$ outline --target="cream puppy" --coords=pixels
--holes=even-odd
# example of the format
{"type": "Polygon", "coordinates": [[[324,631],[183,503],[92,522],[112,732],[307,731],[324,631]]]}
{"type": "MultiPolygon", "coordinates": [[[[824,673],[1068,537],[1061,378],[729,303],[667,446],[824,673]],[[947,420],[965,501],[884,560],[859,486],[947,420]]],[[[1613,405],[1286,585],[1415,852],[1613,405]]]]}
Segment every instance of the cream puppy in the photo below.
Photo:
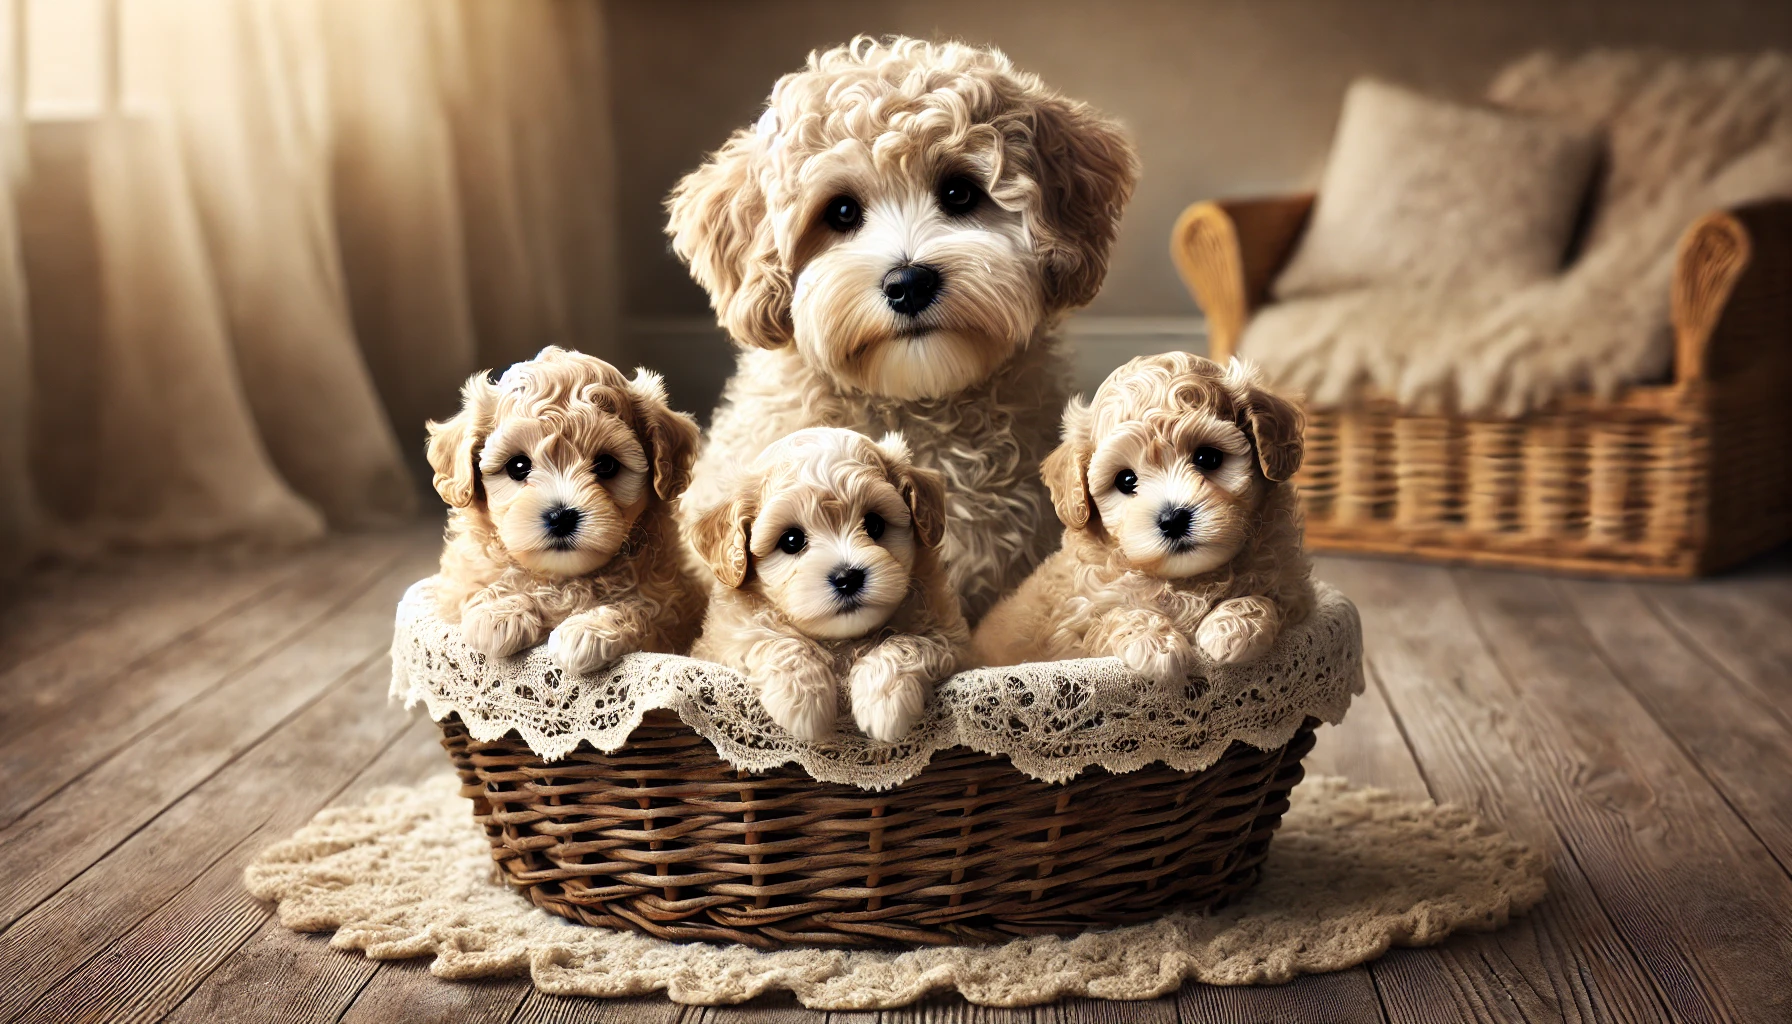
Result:
{"type": "Polygon", "coordinates": [[[1254,372],[1236,360],[1226,369],[1201,357],[1179,352],[1134,359],[1113,372],[1088,404],[1073,400],[1064,415],[1063,441],[1047,460],[1043,471],[1064,529],[1062,546],[1013,594],[993,609],[977,630],[973,657],[984,665],[1114,654],[1137,672],[1160,681],[1185,679],[1198,649],[1218,663],[1250,662],[1269,650],[1281,628],[1307,616],[1314,600],[1294,489],[1287,481],[1300,464],[1302,419],[1296,406],[1264,389],[1254,372]]]}
{"type": "Polygon", "coordinates": [[[721,662],[745,673],[773,720],[798,737],[816,741],[833,730],[843,683],[854,720],[865,734],[885,742],[903,737],[920,717],[933,686],[955,670],[970,639],[957,600],[940,566],[939,548],[944,528],[944,492],[938,473],[914,467],[900,435],[888,435],[879,443],[845,429],[813,428],[795,432],[764,450],[738,479],[732,497],[701,516],[690,535],[716,576],[705,624],[691,656],[721,662]]]}
{"type": "Polygon", "coordinates": [[[549,346],[534,359],[512,365],[494,384],[484,372],[470,377],[463,390],[463,411],[445,422],[430,422],[428,452],[436,489],[451,508],[436,597],[444,620],[460,623],[468,645],[492,657],[505,657],[548,638],[550,654],[569,672],[587,672],[631,651],[676,652],[691,641],[703,607],[702,588],[686,576],[673,511],[687,481],[699,433],[691,418],[668,408],[660,377],[643,369],[631,380],[602,359],[549,346]]]}
{"type": "Polygon", "coordinates": [[[1037,469],[1055,439],[1058,414],[1069,393],[1069,366],[1054,337],[1062,317],[1094,298],[1107,271],[1109,249],[1138,171],[1134,151],[1115,123],[1051,90],[994,50],[900,38],[882,42],[860,37],[848,45],[810,55],[807,67],[779,80],[758,123],[740,130],[676,187],[668,204],[673,249],[708,293],[719,323],[742,348],[698,463],[686,515],[693,516],[727,498],[731,472],[790,431],[818,425],[904,433],[918,464],[944,474],[949,509],[943,555],[955,589],[974,620],[1051,549],[1050,506],[1037,469]]]}

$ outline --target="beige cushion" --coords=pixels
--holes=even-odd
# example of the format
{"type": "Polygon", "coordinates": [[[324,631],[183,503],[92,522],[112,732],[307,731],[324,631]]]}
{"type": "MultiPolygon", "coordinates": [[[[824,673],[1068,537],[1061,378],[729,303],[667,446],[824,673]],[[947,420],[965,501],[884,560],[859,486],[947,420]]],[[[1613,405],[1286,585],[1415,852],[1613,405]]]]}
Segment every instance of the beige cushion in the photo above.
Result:
{"type": "Polygon", "coordinates": [[[1278,299],[1390,283],[1448,287],[1472,283],[1481,288],[1518,286],[1554,275],[1560,268],[1580,204],[1585,196],[1598,150],[1597,132],[1557,118],[1450,103],[1370,79],[1351,85],[1311,220],[1298,249],[1273,287],[1278,299]]]}

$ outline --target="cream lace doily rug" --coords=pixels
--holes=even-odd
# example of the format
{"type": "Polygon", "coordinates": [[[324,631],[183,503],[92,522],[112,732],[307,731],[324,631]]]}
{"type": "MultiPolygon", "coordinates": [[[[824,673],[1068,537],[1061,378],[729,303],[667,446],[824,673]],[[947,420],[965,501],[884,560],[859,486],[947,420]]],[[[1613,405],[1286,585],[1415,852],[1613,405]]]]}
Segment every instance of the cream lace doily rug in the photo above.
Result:
{"type": "Polygon", "coordinates": [[[1133,674],[1116,658],[1080,659],[960,672],[937,687],[923,720],[901,742],[878,743],[848,727],[822,743],[803,742],[773,724],[741,675],[719,664],[671,655],[633,654],[589,675],[564,675],[541,646],[510,658],[490,658],[465,646],[458,628],[438,618],[429,579],[412,586],[399,605],[392,651],[392,696],[409,707],[422,702],[435,721],[456,713],[475,739],[489,742],[513,730],[543,759],[558,760],[585,741],[604,753],[618,750],[650,710],[671,710],[737,768],[756,771],[794,763],[818,780],[886,790],[918,774],[935,753],[958,745],[1010,760],[1021,772],[1046,782],[1067,781],[1093,765],[1122,774],[1159,761],[1183,772],[1206,769],[1236,740],[1267,750],[1285,746],[1308,716],[1337,724],[1363,686],[1360,621],[1352,603],[1335,589],[1320,582],[1315,610],[1304,622],[1283,632],[1268,655],[1246,666],[1199,663],[1187,681],[1165,686],[1133,674]]]}
{"type": "Polygon", "coordinates": [[[1544,895],[1544,858],[1459,808],[1404,801],[1384,792],[1351,788],[1338,779],[1311,778],[1296,789],[1258,886],[1232,907],[1207,917],[1173,913],[1151,924],[1062,938],[1018,939],[1003,946],[890,952],[806,950],[767,953],[740,946],[684,945],[572,924],[535,908],[495,879],[489,848],[452,776],[418,786],[380,790],[361,805],[325,810],[296,835],[261,852],[245,872],[246,886],[259,898],[278,902],[282,924],[299,931],[335,931],[331,945],[382,960],[433,955],[432,973],[452,980],[527,973],[540,990],[557,995],[625,996],[663,991],[676,1002],[730,1004],[785,989],[808,1007],[826,1009],[870,1009],[903,1006],[936,991],[956,991],[975,1004],[1030,1006],[1070,996],[1144,1000],[1175,991],[1185,979],[1230,985],[1286,982],[1299,974],[1340,970],[1371,960],[1392,946],[1433,944],[1456,930],[1490,929],[1536,904],[1544,895]]]}

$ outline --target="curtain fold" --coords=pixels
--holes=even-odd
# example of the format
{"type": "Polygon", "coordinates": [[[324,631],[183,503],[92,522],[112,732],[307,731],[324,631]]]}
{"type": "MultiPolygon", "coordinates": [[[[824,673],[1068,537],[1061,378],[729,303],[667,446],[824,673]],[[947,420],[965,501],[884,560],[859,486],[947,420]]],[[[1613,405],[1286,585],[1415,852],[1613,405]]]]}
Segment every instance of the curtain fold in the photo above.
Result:
{"type": "Polygon", "coordinates": [[[434,501],[421,484],[423,421],[451,413],[467,374],[526,357],[550,342],[615,356],[612,180],[601,4],[593,0],[119,0],[125,89],[88,118],[9,121],[0,143],[18,172],[0,177],[0,480],[0,567],[32,553],[92,554],[123,546],[220,543],[281,544],[402,519],[434,501]]]}

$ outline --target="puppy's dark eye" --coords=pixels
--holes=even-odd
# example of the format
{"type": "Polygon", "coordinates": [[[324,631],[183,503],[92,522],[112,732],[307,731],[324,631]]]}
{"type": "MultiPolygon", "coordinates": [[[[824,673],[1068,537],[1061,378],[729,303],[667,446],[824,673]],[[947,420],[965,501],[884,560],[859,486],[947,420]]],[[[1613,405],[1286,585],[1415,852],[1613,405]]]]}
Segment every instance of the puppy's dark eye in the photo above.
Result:
{"type": "Polygon", "coordinates": [[[862,209],[858,201],[850,196],[841,195],[829,200],[823,212],[823,220],[833,230],[844,233],[855,229],[862,221],[862,209]]]}
{"type": "Polygon", "coordinates": [[[1118,472],[1114,479],[1114,487],[1122,494],[1130,495],[1135,493],[1138,481],[1138,477],[1134,471],[1129,468],[1118,472]]]}
{"type": "Polygon", "coordinates": [[[783,532],[780,536],[777,545],[780,550],[788,554],[797,554],[806,546],[806,536],[802,528],[792,527],[783,532]]]}
{"type": "Polygon", "coordinates": [[[866,533],[871,540],[878,541],[885,532],[886,523],[882,516],[875,512],[869,512],[864,516],[863,525],[866,533]]]}
{"type": "Polygon", "coordinates": [[[1218,469],[1224,461],[1225,453],[1220,449],[1210,446],[1201,446],[1194,451],[1191,461],[1195,467],[1203,472],[1211,472],[1218,469]]]}
{"type": "Polygon", "coordinates": [[[593,461],[593,468],[596,475],[601,479],[610,479],[616,476],[621,467],[617,459],[609,454],[601,454],[593,461]]]}
{"type": "Polygon", "coordinates": [[[983,196],[982,190],[968,178],[963,176],[955,176],[942,181],[938,194],[938,199],[941,206],[947,213],[957,216],[967,215],[979,206],[983,196]]]}
{"type": "Polygon", "coordinates": [[[504,464],[504,470],[510,478],[516,481],[522,481],[526,479],[532,468],[532,463],[529,457],[523,454],[519,454],[514,456],[504,464]]]}

